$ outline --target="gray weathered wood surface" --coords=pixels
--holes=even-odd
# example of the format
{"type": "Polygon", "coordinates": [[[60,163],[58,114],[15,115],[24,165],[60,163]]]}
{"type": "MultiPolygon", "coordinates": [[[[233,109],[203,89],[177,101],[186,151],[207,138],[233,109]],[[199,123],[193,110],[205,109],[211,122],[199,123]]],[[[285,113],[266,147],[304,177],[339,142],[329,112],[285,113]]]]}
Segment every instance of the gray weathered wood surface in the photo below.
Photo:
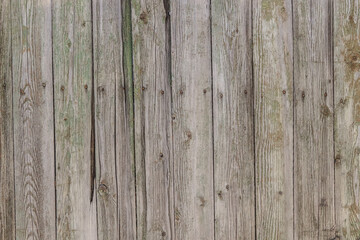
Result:
{"type": "Polygon", "coordinates": [[[359,141],[360,99],[360,0],[50,0],[3,0],[0,4],[0,240],[36,240],[207,239],[282,239],[326,240],[345,239],[356,240],[360,238],[360,145],[359,141]]]}

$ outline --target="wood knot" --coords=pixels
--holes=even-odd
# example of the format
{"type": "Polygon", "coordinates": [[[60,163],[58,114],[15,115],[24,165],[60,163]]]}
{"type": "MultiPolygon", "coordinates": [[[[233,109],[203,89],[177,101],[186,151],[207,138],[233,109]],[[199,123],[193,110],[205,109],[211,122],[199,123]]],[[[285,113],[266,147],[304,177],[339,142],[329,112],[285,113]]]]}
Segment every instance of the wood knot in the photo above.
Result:
{"type": "Polygon", "coordinates": [[[230,188],[229,184],[228,183],[225,187],[228,192],[230,188]]]}
{"type": "Polygon", "coordinates": [[[86,90],[88,89],[88,85],[86,83],[84,86],[85,91],[86,90]]]}
{"type": "Polygon", "coordinates": [[[204,197],[200,196],[199,198],[200,202],[200,206],[203,207],[206,205],[206,201],[204,197]]]}
{"type": "Polygon", "coordinates": [[[338,153],[335,157],[335,164],[340,164],[341,162],[341,155],[339,154],[338,153]]]}
{"type": "Polygon", "coordinates": [[[324,95],[324,97],[327,97],[327,92],[325,92],[324,95]]]}
{"type": "Polygon", "coordinates": [[[302,96],[303,100],[305,97],[305,93],[306,92],[302,91],[302,96]]]}
{"type": "Polygon", "coordinates": [[[44,83],[46,82],[42,83],[42,87],[45,88],[46,87],[46,83],[44,83]]]}
{"type": "Polygon", "coordinates": [[[322,198],[320,204],[321,207],[325,207],[328,206],[327,200],[324,198],[322,198]]]}
{"type": "Polygon", "coordinates": [[[247,93],[247,90],[244,90],[244,94],[247,95],[248,91],[247,93]]]}
{"type": "Polygon", "coordinates": [[[62,85],[60,89],[62,90],[60,91],[63,91],[65,90],[65,87],[63,86],[62,85]]]}
{"type": "Polygon", "coordinates": [[[100,184],[98,188],[98,191],[101,196],[107,195],[108,193],[108,187],[104,184],[100,184]]]}
{"type": "Polygon", "coordinates": [[[160,158],[163,158],[164,157],[163,153],[161,153],[159,154],[160,158]]]}
{"type": "Polygon", "coordinates": [[[284,96],[286,94],[286,90],[284,90],[282,92],[284,96]]]}
{"type": "Polygon", "coordinates": [[[165,237],[166,236],[166,232],[164,231],[162,231],[161,236],[165,237]]]}
{"type": "Polygon", "coordinates": [[[25,91],[22,89],[20,89],[20,95],[25,95],[25,91]]]}
{"type": "Polygon", "coordinates": [[[164,90],[161,90],[160,93],[162,95],[164,95],[164,90]]]}
{"type": "Polygon", "coordinates": [[[218,191],[217,194],[220,200],[221,199],[222,201],[223,198],[222,191],[218,191]]]}
{"type": "Polygon", "coordinates": [[[207,90],[205,89],[203,89],[203,93],[206,94],[207,90]]]}
{"type": "Polygon", "coordinates": [[[224,98],[223,97],[223,94],[221,92],[219,95],[220,99],[224,98]]]}
{"type": "Polygon", "coordinates": [[[183,95],[184,91],[183,93],[183,90],[181,90],[179,91],[180,95],[183,95]]]}
{"type": "Polygon", "coordinates": [[[147,12],[143,11],[140,15],[140,20],[145,24],[149,23],[148,22],[147,12]]]}

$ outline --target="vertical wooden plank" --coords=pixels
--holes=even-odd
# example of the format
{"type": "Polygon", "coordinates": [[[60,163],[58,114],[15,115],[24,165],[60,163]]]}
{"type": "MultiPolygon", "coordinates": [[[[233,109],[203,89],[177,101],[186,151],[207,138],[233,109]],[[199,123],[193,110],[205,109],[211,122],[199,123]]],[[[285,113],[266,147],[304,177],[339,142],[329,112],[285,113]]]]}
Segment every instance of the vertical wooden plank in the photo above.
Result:
{"type": "Polygon", "coordinates": [[[135,0],[133,4],[132,14],[133,22],[134,64],[135,108],[135,135],[137,190],[138,239],[174,239],[173,230],[173,205],[172,170],[173,166],[172,159],[172,147],[171,108],[170,63],[170,37],[169,6],[168,1],[158,0],[153,1],[143,0],[135,0]]]}
{"type": "Polygon", "coordinates": [[[253,5],[254,64],[255,106],[256,186],[257,239],[293,239],[293,234],[293,56],[292,23],[292,8],[290,0],[271,1],[267,0],[254,0],[253,5]]]}
{"type": "Polygon", "coordinates": [[[12,86],[11,45],[11,10],[10,1],[2,1],[0,4],[0,239],[4,239],[15,240],[15,208],[14,177],[13,139],[13,124],[12,120],[13,116],[12,105],[12,86]]]}
{"type": "Polygon", "coordinates": [[[172,66],[171,70],[172,78],[173,116],[173,138],[174,160],[175,235],[175,239],[214,239],[213,161],[212,102],[211,49],[210,16],[210,0],[191,1],[185,0],[170,1],[171,17],[171,44],[172,66]]]}
{"type": "Polygon", "coordinates": [[[359,31],[360,25],[360,1],[356,0],[348,1],[335,1],[334,4],[334,52],[335,118],[335,177],[336,215],[338,235],[343,239],[360,239],[360,230],[359,193],[359,159],[360,149],[359,136],[360,110],[359,106],[360,94],[359,76],[360,70],[360,35],[359,31]]]}
{"type": "Polygon", "coordinates": [[[96,198],[94,182],[94,169],[95,159],[94,148],[94,113],[94,99],[92,60],[92,35],[91,0],[74,1],[70,0],[53,1],[53,38],[54,72],[55,116],[56,153],[57,171],[56,179],[57,193],[57,238],[62,239],[97,239],[96,210],[96,198]]]}
{"type": "Polygon", "coordinates": [[[215,239],[255,239],[255,219],[254,166],[253,95],[252,60],[252,36],[251,1],[243,0],[239,1],[229,0],[224,1],[213,0],[211,9],[212,13],[212,49],[214,92],[213,96],[214,110],[214,157],[215,207],[215,239]]]}
{"type": "Polygon", "coordinates": [[[51,0],[18,0],[11,1],[12,17],[12,46],[13,62],[14,124],[15,172],[16,206],[16,239],[56,239],[55,209],[54,142],[52,62],[51,33],[51,0]]]}
{"type": "Polygon", "coordinates": [[[96,117],[95,121],[96,141],[96,181],[98,189],[97,196],[97,211],[98,233],[99,239],[119,239],[119,227],[117,207],[118,207],[117,170],[116,153],[116,99],[117,87],[122,81],[122,72],[121,59],[122,55],[121,28],[121,2],[114,0],[107,1],[99,0],[93,1],[93,21],[94,77],[95,107],[96,117]]]}
{"type": "Polygon", "coordinates": [[[294,69],[295,103],[295,187],[294,191],[295,203],[295,239],[335,239],[334,181],[333,116],[333,67],[332,30],[333,4],[331,0],[300,0],[294,2],[294,69]]]}
{"type": "Polygon", "coordinates": [[[98,188],[97,209],[99,239],[134,239],[136,235],[135,196],[135,187],[132,167],[134,163],[132,129],[131,123],[132,105],[132,95],[131,76],[126,68],[131,68],[131,63],[125,58],[124,49],[132,46],[125,43],[132,40],[126,40],[127,34],[131,34],[131,22],[127,22],[126,14],[130,14],[130,7],[128,1],[107,1],[97,0],[93,2],[94,33],[94,75],[95,81],[96,125],[97,172],[96,172],[98,188]]]}
{"type": "Polygon", "coordinates": [[[122,16],[121,20],[122,44],[122,65],[123,77],[121,82],[117,84],[116,109],[116,142],[117,144],[116,149],[118,189],[119,198],[118,201],[118,209],[120,229],[120,239],[136,239],[137,234],[136,231],[136,202],[135,179],[135,170],[134,115],[134,87],[132,70],[133,72],[132,41],[131,3],[131,0],[123,0],[121,6],[122,16]]]}

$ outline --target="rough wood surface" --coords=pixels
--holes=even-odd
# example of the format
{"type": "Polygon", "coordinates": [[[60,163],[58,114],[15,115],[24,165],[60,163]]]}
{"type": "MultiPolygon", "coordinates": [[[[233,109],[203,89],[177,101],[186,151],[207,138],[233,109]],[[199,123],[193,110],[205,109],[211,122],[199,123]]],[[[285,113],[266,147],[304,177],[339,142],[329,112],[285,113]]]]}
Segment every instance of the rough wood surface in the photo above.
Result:
{"type": "Polygon", "coordinates": [[[98,188],[97,197],[97,211],[98,233],[99,239],[120,239],[119,232],[118,206],[117,167],[122,167],[117,165],[116,156],[116,104],[117,86],[121,83],[123,78],[121,60],[122,56],[121,25],[121,2],[110,0],[111,1],[96,0],[93,3],[93,7],[94,71],[95,108],[96,116],[95,124],[96,134],[96,183],[98,188]]]}
{"type": "Polygon", "coordinates": [[[94,145],[95,114],[93,80],[92,47],[92,27],[91,0],[74,1],[70,0],[61,1],[53,1],[53,41],[54,75],[56,153],[57,220],[57,235],[58,239],[90,240],[97,239],[96,198],[96,190],[94,185],[95,143],[94,145]]]}
{"type": "Polygon", "coordinates": [[[170,25],[169,6],[167,1],[159,0],[150,1],[138,0],[132,2],[134,66],[135,126],[136,131],[135,135],[137,190],[137,201],[138,239],[174,239],[173,225],[174,221],[173,202],[172,170],[173,170],[171,110],[170,61],[170,25]]]}
{"type": "Polygon", "coordinates": [[[28,1],[11,1],[12,18],[12,59],[13,81],[14,135],[15,162],[16,215],[16,239],[55,239],[56,235],[55,211],[54,158],[53,100],[51,34],[51,7],[50,0],[28,1]]]}
{"type": "Polygon", "coordinates": [[[254,87],[255,130],[256,188],[256,213],[257,239],[293,239],[293,234],[293,109],[293,65],[292,16],[291,0],[279,0],[275,1],[263,0],[253,0],[253,39],[254,47],[253,51],[254,87]]]}
{"type": "Polygon", "coordinates": [[[246,0],[238,1],[231,0],[223,1],[217,0],[212,2],[212,51],[214,91],[213,97],[214,119],[214,145],[215,207],[215,239],[255,239],[255,203],[254,180],[254,148],[253,89],[252,66],[252,15],[251,2],[246,0]]]}
{"type": "Polygon", "coordinates": [[[360,148],[359,137],[360,110],[359,106],[360,94],[359,76],[360,68],[359,60],[360,58],[360,35],[359,31],[360,23],[360,2],[356,0],[349,1],[334,1],[334,42],[335,46],[334,58],[335,116],[335,168],[336,174],[335,178],[336,200],[336,216],[338,236],[342,239],[356,240],[360,238],[360,216],[359,172],[360,168],[359,161],[360,148]]]}
{"type": "Polygon", "coordinates": [[[68,0],[5,0],[0,3],[0,239],[58,240],[137,239],[299,239],[310,240],[360,239],[359,131],[360,24],[360,0],[68,0]]]}
{"type": "Polygon", "coordinates": [[[116,142],[117,146],[116,150],[118,185],[118,192],[119,196],[118,203],[118,209],[120,229],[120,239],[135,239],[137,235],[136,228],[137,224],[136,220],[136,198],[135,175],[134,122],[134,103],[132,65],[132,38],[131,15],[131,0],[123,0],[121,6],[122,16],[121,20],[122,38],[122,67],[123,65],[122,74],[123,76],[116,87],[117,91],[116,101],[116,142]]]}
{"type": "Polygon", "coordinates": [[[315,1],[311,0],[294,1],[294,75],[295,97],[295,112],[294,117],[295,135],[294,198],[295,210],[294,217],[295,239],[335,239],[334,183],[333,107],[333,57],[332,34],[332,1],[326,0],[315,1]]]}
{"type": "Polygon", "coordinates": [[[11,26],[11,10],[10,1],[2,1],[0,4],[0,239],[15,240],[15,203],[14,180],[14,169],[13,146],[13,132],[12,89],[11,45],[11,26]]]}
{"type": "Polygon", "coordinates": [[[173,99],[172,108],[174,170],[174,189],[175,239],[205,239],[209,240],[214,238],[214,205],[213,182],[213,151],[212,92],[210,14],[210,0],[189,1],[176,0],[170,1],[171,17],[171,71],[172,95],[173,99]]]}

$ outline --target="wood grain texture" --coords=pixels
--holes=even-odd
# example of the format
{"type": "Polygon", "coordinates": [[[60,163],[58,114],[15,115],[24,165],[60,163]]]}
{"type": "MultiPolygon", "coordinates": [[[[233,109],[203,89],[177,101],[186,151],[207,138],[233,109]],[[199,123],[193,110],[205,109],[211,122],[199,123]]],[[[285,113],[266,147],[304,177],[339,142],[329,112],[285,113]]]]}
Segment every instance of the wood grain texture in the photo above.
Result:
{"type": "Polygon", "coordinates": [[[121,5],[122,17],[121,21],[122,37],[122,71],[123,76],[121,81],[116,86],[117,92],[116,101],[116,139],[117,147],[116,151],[118,184],[118,190],[119,196],[118,203],[118,207],[120,230],[120,239],[135,239],[137,235],[136,228],[137,224],[136,220],[136,202],[135,169],[134,114],[134,87],[132,70],[132,34],[131,11],[131,0],[122,0],[121,5]]]}
{"type": "Polygon", "coordinates": [[[2,1],[0,4],[0,239],[4,239],[15,240],[15,204],[14,181],[14,169],[13,146],[13,118],[12,103],[13,99],[12,94],[12,68],[11,31],[11,8],[10,1],[2,1]]]}
{"type": "Polygon", "coordinates": [[[96,204],[96,191],[94,184],[94,144],[95,124],[94,100],[92,54],[92,34],[91,1],[87,0],[74,1],[68,0],[53,1],[53,38],[54,78],[56,138],[56,176],[57,198],[57,239],[65,239],[88,240],[97,239],[96,204]]]}
{"type": "Polygon", "coordinates": [[[360,234],[359,189],[359,159],[360,149],[359,136],[360,110],[359,106],[360,94],[359,76],[360,70],[360,35],[359,31],[360,23],[360,10],[359,12],[360,1],[356,0],[349,1],[334,1],[334,42],[335,46],[334,59],[335,113],[335,169],[336,213],[338,235],[343,239],[355,240],[360,238],[360,234]]]}
{"type": "Polygon", "coordinates": [[[19,0],[11,2],[12,18],[12,54],[13,58],[12,65],[13,72],[14,130],[15,168],[16,212],[16,239],[56,239],[55,207],[54,144],[53,94],[52,71],[51,30],[51,7],[50,0],[35,0],[27,1],[19,0]]]}
{"type": "Polygon", "coordinates": [[[253,0],[253,31],[254,53],[253,60],[255,95],[255,121],[256,175],[256,213],[257,239],[293,239],[293,233],[293,65],[292,18],[292,8],[290,0],[279,0],[275,1],[263,0],[253,0]]]}
{"type": "Polygon", "coordinates": [[[333,1],[325,0],[316,1],[311,0],[294,1],[294,74],[295,96],[295,159],[294,174],[295,220],[294,224],[295,232],[295,239],[335,239],[334,183],[333,114],[333,61],[332,28],[333,1]]]}
{"type": "Polygon", "coordinates": [[[255,205],[254,182],[254,148],[253,89],[252,66],[252,16],[251,1],[244,0],[240,1],[229,0],[225,1],[215,0],[211,4],[212,18],[212,51],[214,92],[213,96],[214,120],[214,154],[215,208],[215,239],[255,239],[255,205]]]}
{"type": "Polygon", "coordinates": [[[137,190],[137,199],[138,239],[174,239],[173,226],[174,222],[172,172],[173,168],[171,111],[170,60],[170,25],[169,7],[167,1],[159,0],[150,1],[146,0],[137,0],[132,2],[132,7],[134,53],[135,129],[135,135],[137,190]]]}
{"type": "Polygon", "coordinates": [[[171,51],[172,61],[171,75],[173,105],[172,103],[173,117],[174,180],[175,224],[175,239],[205,239],[209,240],[214,238],[214,208],[213,173],[212,92],[210,14],[210,0],[189,1],[185,0],[170,1],[171,17],[171,51]]]}
{"type": "Polygon", "coordinates": [[[99,239],[119,239],[119,235],[118,202],[117,172],[116,149],[116,116],[117,86],[121,83],[123,78],[121,61],[122,55],[121,28],[121,5],[120,1],[112,1],[95,0],[93,3],[93,8],[94,72],[95,109],[96,115],[95,125],[96,133],[96,181],[98,189],[97,196],[97,211],[98,233],[99,239]]]}

